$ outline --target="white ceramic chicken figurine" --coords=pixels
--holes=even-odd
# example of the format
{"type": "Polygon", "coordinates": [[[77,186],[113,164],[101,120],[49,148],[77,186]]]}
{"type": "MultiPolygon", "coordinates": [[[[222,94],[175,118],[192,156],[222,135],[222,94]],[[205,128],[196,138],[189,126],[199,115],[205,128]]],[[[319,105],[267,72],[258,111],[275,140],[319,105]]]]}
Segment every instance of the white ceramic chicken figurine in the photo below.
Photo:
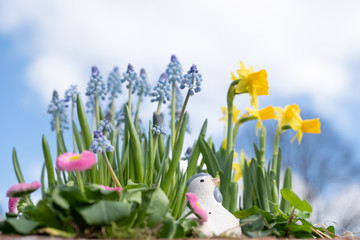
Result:
{"type": "MultiPolygon", "coordinates": [[[[187,184],[188,188],[188,192],[195,194],[198,199],[198,203],[202,209],[206,210],[209,219],[205,222],[200,222],[199,230],[208,237],[210,237],[222,235],[226,236],[237,237],[241,236],[241,228],[239,224],[239,220],[231,213],[223,207],[221,203],[222,199],[221,193],[218,188],[220,180],[216,178],[212,178],[209,174],[204,173],[200,173],[195,175],[189,180],[187,184]]],[[[191,211],[187,206],[183,212],[183,216],[191,211]]],[[[187,218],[191,218],[198,219],[194,214],[190,214],[187,218]]]]}

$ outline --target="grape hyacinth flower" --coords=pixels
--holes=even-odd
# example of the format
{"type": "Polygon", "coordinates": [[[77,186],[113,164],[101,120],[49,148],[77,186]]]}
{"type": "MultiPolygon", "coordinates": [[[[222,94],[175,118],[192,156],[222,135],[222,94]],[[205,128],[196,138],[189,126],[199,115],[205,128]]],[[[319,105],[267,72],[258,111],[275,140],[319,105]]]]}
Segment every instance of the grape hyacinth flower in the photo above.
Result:
{"type": "Polygon", "coordinates": [[[181,83],[182,77],[182,67],[176,56],[177,55],[172,55],[171,58],[171,60],[167,67],[166,72],[167,76],[168,74],[169,83],[171,83],[176,82],[181,83]]]}
{"type": "Polygon", "coordinates": [[[138,78],[135,80],[134,91],[137,91],[137,95],[139,96],[142,94],[145,96],[147,96],[149,93],[151,89],[149,84],[147,80],[147,76],[146,72],[144,68],[143,67],[140,71],[139,78],[138,78]]]}
{"type": "Polygon", "coordinates": [[[186,197],[187,205],[196,216],[201,220],[205,222],[208,220],[208,215],[206,211],[199,205],[198,200],[195,194],[189,192],[184,196],[186,197]]]}
{"type": "Polygon", "coordinates": [[[103,100],[105,100],[105,97],[107,90],[106,86],[103,80],[103,78],[100,74],[99,69],[95,66],[92,67],[92,72],[86,91],[86,95],[89,96],[98,97],[102,99],[103,100]]]}
{"type": "Polygon", "coordinates": [[[159,135],[161,134],[166,135],[166,132],[165,127],[164,129],[162,122],[163,124],[162,118],[160,114],[156,112],[154,112],[153,115],[153,126],[152,130],[153,134],[159,135]]]}
{"type": "MultiPolygon", "coordinates": [[[[124,77],[121,79],[121,83],[128,82],[128,85],[127,83],[126,88],[128,88],[131,86],[129,85],[134,86],[135,82],[136,82],[138,77],[136,72],[135,72],[133,67],[132,64],[129,63],[127,69],[127,70],[122,76],[124,77]]],[[[134,87],[131,91],[132,95],[134,93],[136,89],[134,87]]]]}
{"type": "Polygon", "coordinates": [[[110,141],[106,139],[106,138],[101,130],[102,129],[99,129],[94,131],[94,138],[93,142],[92,142],[89,150],[95,153],[100,153],[104,152],[104,148],[107,152],[111,152],[115,150],[115,148],[111,145],[110,141]]]}
{"type": "Polygon", "coordinates": [[[110,133],[114,131],[114,127],[111,123],[110,120],[111,122],[111,114],[112,113],[108,112],[105,117],[105,119],[100,121],[99,125],[99,129],[103,132],[107,132],[110,133]]]}
{"type": "Polygon", "coordinates": [[[94,98],[90,97],[86,104],[86,113],[90,113],[90,114],[94,112],[95,108],[95,103],[94,98]]]}
{"type": "Polygon", "coordinates": [[[190,160],[193,150],[192,147],[188,147],[185,153],[183,158],[180,160],[190,160]]]}
{"type": "Polygon", "coordinates": [[[13,197],[11,198],[18,197],[22,197],[26,195],[30,194],[35,191],[41,187],[41,185],[39,182],[35,181],[29,184],[27,183],[21,183],[13,185],[10,187],[6,194],[7,197],[13,197]]]}
{"type": "Polygon", "coordinates": [[[64,101],[59,99],[58,91],[54,91],[53,94],[50,104],[49,103],[47,112],[52,115],[51,125],[51,129],[53,132],[56,128],[56,118],[58,118],[59,124],[59,130],[69,129],[68,124],[69,126],[68,114],[67,116],[66,107],[67,107],[64,101]]]}
{"type": "Polygon", "coordinates": [[[109,74],[107,81],[107,85],[108,91],[110,94],[110,100],[117,98],[122,91],[121,88],[121,78],[119,73],[119,69],[118,67],[114,67],[113,71],[109,74]]]}
{"type": "Polygon", "coordinates": [[[72,107],[75,107],[76,103],[77,94],[79,94],[79,92],[77,88],[77,85],[71,85],[69,89],[65,91],[65,100],[64,100],[66,103],[71,101],[72,107]]]}
{"type": "Polygon", "coordinates": [[[10,196],[8,203],[9,214],[10,213],[17,213],[17,206],[20,199],[21,198],[11,197],[10,196]]]}
{"type": "Polygon", "coordinates": [[[61,171],[81,171],[89,169],[96,163],[96,156],[93,152],[85,150],[80,154],[67,152],[57,157],[56,162],[56,167],[61,171]]]}
{"type": "Polygon", "coordinates": [[[186,85],[189,89],[189,92],[190,96],[193,96],[195,91],[195,93],[202,91],[201,90],[201,88],[200,88],[202,80],[202,75],[198,72],[197,67],[197,66],[193,64],[189,71],[184,76],[181,83],[180,88],[180,89],[184,89],[186,85]]]}
{"type": "Polygon", "coordinates": [[[160,101],[165,104],[168,100],[169,102],[171,98],[170,87],[169,83],[167,81],[167,77],[166,73],[162,73],[156,85],[153,90],[153,92],[149,95],[153,97],[153,99],[151,99],[151,102],[160,101]]]}

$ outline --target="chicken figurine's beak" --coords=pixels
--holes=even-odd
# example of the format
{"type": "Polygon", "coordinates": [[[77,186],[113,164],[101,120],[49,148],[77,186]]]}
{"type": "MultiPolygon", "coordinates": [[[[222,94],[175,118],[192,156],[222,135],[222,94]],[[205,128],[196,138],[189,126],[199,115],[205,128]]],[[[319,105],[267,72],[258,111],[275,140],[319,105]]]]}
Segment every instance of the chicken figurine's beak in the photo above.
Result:
{"type": "Polygon", "coordinates": [[[216,178],[213,178],[212,181],[215,185],[215,186],[219,186],[220,184],[220,179],[216,178]]]}

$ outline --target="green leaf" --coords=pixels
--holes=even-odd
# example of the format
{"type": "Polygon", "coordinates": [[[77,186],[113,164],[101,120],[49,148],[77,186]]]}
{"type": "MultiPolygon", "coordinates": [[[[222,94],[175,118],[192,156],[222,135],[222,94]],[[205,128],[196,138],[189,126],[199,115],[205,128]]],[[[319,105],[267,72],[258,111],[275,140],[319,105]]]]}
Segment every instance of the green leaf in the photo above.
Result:
{"type": "Polygon", "coordinates": [[[116,222],[121,220],[124,218],[129,216],[131,212],[131,204],[127,203],[110,201],[103,200],[91,205],[84,207],[80,207],[76,209],[83,218],[87,224],[92,225],[107,225],[112,222],[116,222]]]}
{"type": "Polygon", "coordinates": [[[20,167],[17,156],[16,150],[17,149],[13,148],[12,161],[13,159],[13,165],[15,172],[17,178],[19,183],[23,183],[24,181],[24,180],[20,167]]]}
{"type": "Polygon", "coordinates": [[[188,120],[188,115],[189,114],[185,113],[181,126],[179,136],[175,144],[175,147],[172,160],[170,164],[169,170],[168,170],[166,174],[165,179],[162,183],[162,186],[161,186],[164,191],[164,192],[168,192],[168,190],[173,179],[176,169],[179,165],[179,161],[180,162],[185,133],[188,120]]]}
{"type": "Polygon", "coordinates": [[[49,199],[43,199],[38,202],[36,206],[28,207],[24,208],[23,215],[31,217],[31,219],[36,221],[40,224],[48,227],[61,228],[66,224],[60,220],[59,215],[59,211],[55,210],[55,209],[52,203],[49,199]]]}
{"type": "Polygon", "coordinates": [[[154,189],[150,189],[142,193],[142,202],[140,206],[139,213],[138,224],[142,227],[146,219],[146,225],[152,228],[156,227],[164,218],[168,211],[169,207],[169,201],[167,197],[163,191],[159,187],[154,189]]]}
{"type": "Polygon", "coordinates": [[[78,118],[80,125],[82,134],[84,138],[85,144],[85,149],[89,149],[92,142],[92,136],[88,123],[83,105],[79,93],[77,96],[77,108],[78,118]]]}
{"type": "Polygon", "coordinates": [[[79,153],[83,152],[84,150],[83,142],[82,137],[80,134],[74,121],[72,121],[73,135],[74,133],[77,148],[78,148],[79,153]]]}
{"type": "Polygon", "coordinates": [[[248,217],[257,213],[259,213],[260,209],[256,206],[254,206],[250,208],[245,210],[242,210],[234,212],[233,213],[234,216],[240,219],[244,219],[248,217]]]}
{"type": "Polygon", "coordinates": [[[42,147],[45,161],[46,171],[47,169],[48,184],[49,188],[54,185],[55,185],[55,181],[53,164],[52,160],[48,143],[46,138],[44,134],[42,137],[42,147]]]}
{"type": "Polygon", "coordinates": [[[162,227],[161,228],[158,234],[156,234],[157,239],[158,238],[167,239],[172,239],[174,235],[176,232],[177,227],[175,222],[172,218],[170,214],[158,225],[162,227]]]}
{"type": "Polygon", "coordinates": [[[87,198],[88,199],[92,201],[107,200],[112,201],[116,201],[118,198],[119,200],[119,195],[118,191],[110,191],[106,190],[102,187],[101,186],[96,184],[92,184],[85,187],[85,194],[87,198]]]}
{"type": "Polygon", "coordinates": [[[30,234],[39,226],[39,223],[35,221],[22,218],[17,219],[11,218],[13,219],[9,219],[6,221],[17,233],[25,235],[30,234]]]}
{"type": "MultiPolygon", "coordinates": [[[[288,167],[285,172],[283,183],[283,188],[289,188],[289,190],[292,186],[291,175],[291,171],[290,167],[288,167]]],[[[290,202],[289,202],[282,197],[281,200],[280,206],[280,210],[286,214],[290,214],[290,202]]]]}
{"type": "Polygon", "coordinates": [[[214,152],[211,149],[208,144],[203,138],[199,138],[199,144],[200,150],[204,158],[205,163],[210,174],[210,176],[211,174],[214,178],[217,172],[222,172],[217,159],[214,152]]]}
{"type": "Polygon", "coordinates": [[[187,172],[187,180],[189,180],[196,172],[197,168],[197,164],[200,153],[199,144],[199,140],[200,138],[204,138],[206,133],[207,127],[207,118],[204,122],[202,127],[197,141],[196,142],[195,146],[193,147],[193,151],[190,159],[188,163],[187,172]]]}
{"type": "Polygon", "coordinates": [[[283,188],[281,191],[281,193],[284,199],[290,202],[291,205],[295,207],[294,208],[301,210],[301,211],[312,212],[312,209],[309,203],[305,200],[301,200],[291,189],[287,188],[283,188]]]}
{"type": "Polygon", "coordinates": [[[134,164],[133,168],[135,168],[135,175],[136,181],[140,183],[144,181],[144,168],[142,150],[139,137],[138,136],[136,129],[133,122],[131,118],[131,114],[128,109],[127,104],[125,108],[125,112],[126,126],[128,127],[128,131],[130,135],[129,140],[132,158],[134,160],[134,164]]]}
{"type": "Polygon", "coordinates": [[[59,206],[64,209],[68,209],[71,207],[82,205],[83,203],[87,203],[87,200],[78,187],[73,186],[61,185],[53,189],[52,193],[51,191],[51,196],[54,202],[55,203],[59,206]]]}
{"type": "Polygon", "coordinates": [[[193,230],[199,226],[199,224],[196,220],[192,219],[184,219],[183,221],[177,222],[177,230],[175,235],[174,238],[183,238],[191,236],[193,230]]]}
{"type": "Polygon", "coordinates": [[[64,140],[63,136],[63,132],[62,131],[58,131],[60,132],[57,135],[57,140],[58,150],[58,154],[62,154],[66,152],[67,152],[67,151],[64,140]]]}

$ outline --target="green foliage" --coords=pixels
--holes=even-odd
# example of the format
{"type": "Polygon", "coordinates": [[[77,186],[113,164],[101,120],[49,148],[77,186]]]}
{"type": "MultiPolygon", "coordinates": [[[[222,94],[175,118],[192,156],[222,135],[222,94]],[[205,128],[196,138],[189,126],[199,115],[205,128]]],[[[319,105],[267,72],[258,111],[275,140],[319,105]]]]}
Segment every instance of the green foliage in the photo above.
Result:
{"type": "MultiPolygon", "coordinates": [[[[183,238],[203,235],[195,230],[200,225],[196,220],[180,218],[185,206],[186,183],[195,173],[204,172],[219,178],[221,183],[219,187],[223,197],[223,206],[235,215],[243,225],[243,232],[250,237],[260,237],[267,236],[308,238],[317,236],[314,232],[323,230],[315,227],[305,220],[309,217],[312,210],[310,205],[291,191],[291,168],[286,170],[283,182],[283,188],[280,192],[281,152],[279,145],[280,130],[276,132],[274,150],[271,159],[267,162],[265,158],[266,140],[266,131],[264,126],[261,130],[259,147],[254,143],[254,157],[248,160],[243,153],[239,154],[244,186],[242,196],[239,200],[239,185],[234,181],[233,166],[235,153],[234,142],[240,125],[257,117],[246,114],[233,124],[233,102],[236,94],[235,89],[240,79],[231,82],[227,97],[228,115],[227,113],[226,145],[216,149],[211,137],[206,138],[207,120],[205,120],[199,134],[192,147],[192,151],[185,169],[180,169],[189,117],[185,109],[190,97],[188,92],[179,117],[175,120],[175,106],[171,106],[171,135],[164,139],[163,135],[153,134],[151,121],[147,132],[142,129],[139,111],[143,92],[139,97],[134,121],[131,111],[131,85],[130,83],[128,101],[123,110],[123,121],[118,122],[113,132],[103,134],[115,148],[114,152],[103,152],[97,155],[97,163],[89,170],[81,172],[61,172],[53,167],[53,160],[69,149],[80,152],[90,149],[93,139],[93,132],[99,128],[99,123],[109,111],[114,125],[115,106],[113,97],[108,112],[102,110],[98,97],[94,98],[92,118],[89,122],[79,94],[76,99],[77,121],[72,114],[73,148],[66,145],[63,134],[59,127],[59,120],[56,116],[56,134],[57,152],[52,157],[46,137],[42,136],[42,146],[44,158],[41,180],[43,197],[34,207],[29,197],[19,214],[7,214],[7,219],[0,223],[0,229],[3,233],[26,234],[46,234],[63,237],[130,238],[183,238]],[[101,186],[122,186],[121,195],[116,191],[108,191],[101,186]],[[278,202],[281,191],[281,203],[278,202]]],[[[25,182],[14,147],[13,154],[13,164],[18,182],[25,182]]],[[[175,104],[175,81],[172,90],[172,104],[175,104]]],[[[162,102],[160,99],[156,112],[160,114],[162,102]]]]}
{"type": "Polygon", "coordinates": [[[89,231],[100,226],[106,226],[108,236],[116,235],[116,230],[119,230],[113,225],[136,229],[158,229],[150,234],[154,237],[159,237],[172,238],[176,235],[182,237],[188,236],[197,224],[195,220],[188,220],[181,222],[176,222],[169,212],[169,201],[165,193],[158,187],[154,188],[150,188],[145,184],[139,184],[131,183],[121,191],[121,197],[117,191],[108,191],[103,189],[97,185],[89,185],[85,187],[85,193],[82,193],[78,187],[73,186],[61,185],[52,187],[46,194],[44,198],[38,202],[36,206],[28,206],[23,210],[23,214],[9,218],[0,224],[0,230],[4,233],[9,233],[26,235],[41,232],[56,235],[86,237],[89,231]]]}

